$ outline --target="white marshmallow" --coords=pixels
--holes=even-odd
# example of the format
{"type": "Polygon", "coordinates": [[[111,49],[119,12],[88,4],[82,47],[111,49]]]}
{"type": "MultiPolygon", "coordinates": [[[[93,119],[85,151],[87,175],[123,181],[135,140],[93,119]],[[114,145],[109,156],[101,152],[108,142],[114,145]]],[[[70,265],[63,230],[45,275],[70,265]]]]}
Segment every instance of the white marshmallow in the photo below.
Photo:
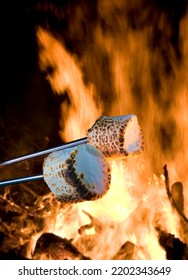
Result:
{"type": "Polygon", "coordinates": [[[110,182],[111,181],[110,168],[106,158],[98,149],[93,146],[89,144],[84,144],[79,146],[70,148],[49,154],[44,161],[43,166],[43,172],[44,180],[47,184],[57,199],[67,203],[78,202],[86,200],[92,200],[97,199],[101,197],[106,193],[109,188],[110,182]]]}
{"type": "Polygon", "coordinates": [[[133,113],[128,115],[111,117],[105,116],[100,117],[88,131],[87,139],[88,137],[88,142],[96,147],[107,157],[115,156],[116,157],[122,157],[126,156],[139,154],[143,149],[143,139],[142,132],[138,123],[137,117],[133,113]]]}

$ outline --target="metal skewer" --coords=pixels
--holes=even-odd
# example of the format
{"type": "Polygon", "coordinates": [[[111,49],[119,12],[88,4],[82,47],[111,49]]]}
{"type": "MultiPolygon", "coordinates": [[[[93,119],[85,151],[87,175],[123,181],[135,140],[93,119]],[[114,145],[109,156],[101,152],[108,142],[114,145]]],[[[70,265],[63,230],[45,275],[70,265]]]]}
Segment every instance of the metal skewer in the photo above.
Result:
{"type": "Polygon", "coordinates": [[[64,144],[60,146],[56,147],[55,147],[48,149],[33,153],[25,155],[12,159],[5,161],[0,163],[0,168],[5,166],[8,165],[16,163],[22,161],[37,157],[54,152],[54,151],[58,151],[64,149],[65,149],[79,145],[87,143],[87,137],[79,139],[78,139],[64,144]]]}
{"type": "Polygon", "coordinates": [[[5,180],[1,181],[0,182],[0,187],[9,186],[7,185],[12,185],[16,184],[23,183],[31,181],[41,180],[43,179],[43,175],[41,174],[37,175],[35,175],[31,176],[18,178],[5,180]]]}
{"type": "MultiPolygon", "coordinates": [[[[33,153],[25,155],[12,159],[5,161],[0,163],[0,168],[4,167],[4,166],[16,163],[33,158],[41,156],[47,154],[64,149],[87,143],[87,137],[85,137],[63,144],[63,145],[48,149],[33,153]]],[[[36,175],[25,177],[10,179],[0,181],[0,187],[22,183],[44,179],[42,174],[37,174],[39,175],[36,175]]]]}

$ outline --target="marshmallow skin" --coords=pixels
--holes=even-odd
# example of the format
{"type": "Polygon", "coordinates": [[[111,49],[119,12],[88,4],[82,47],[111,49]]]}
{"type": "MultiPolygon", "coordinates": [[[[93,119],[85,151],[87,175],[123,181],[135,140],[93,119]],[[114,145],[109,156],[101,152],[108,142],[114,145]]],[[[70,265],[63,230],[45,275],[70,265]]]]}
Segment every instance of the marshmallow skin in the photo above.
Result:
{"type": "Polygon", "coordinates": [[[87,134],[88,142],[96,147],[107,157],[122,157],[139,154],[143,149],[143,139],[142,132],[138,123],[137,117],[133,113],[128,115],[111,117],[107,116],[103,116],[96,120],[93,126],[89,129],[87,134]]]}
{"type": "Polygon", "coordinates": [[[44,180],[47,184],[57,199],[58,200],[67,203],[72,203],[84,201],[89,200],[93,200],[97,199],[101,197],[106,193],[109,188],[111,179],[110,168],[109,164],[107,160],[103,154],[95,147],[89,144],[85,144],[55,152],[48,155],[45,159],[43,165],[43,174],[44,180]]]}

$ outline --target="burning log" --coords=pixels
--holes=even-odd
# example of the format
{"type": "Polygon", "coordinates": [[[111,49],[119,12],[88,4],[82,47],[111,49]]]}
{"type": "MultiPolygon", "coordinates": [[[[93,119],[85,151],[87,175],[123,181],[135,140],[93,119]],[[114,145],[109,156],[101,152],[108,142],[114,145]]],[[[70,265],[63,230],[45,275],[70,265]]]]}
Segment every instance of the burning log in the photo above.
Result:
{"type": "Polygon", "coordinates": [[[135,259],[134,255],[135,257],[135,251],[137,250],[137,246],[131,242],[129,241],[126,242],[126,243],[122,245],[118,251],[112,258],[112,260],[133,260],[135,259]]]}
{"type": "Polygon", "coordinates": [[[147,248],[145,248],[141,246],[136,245],[133,243],[129,241],[128,241],[124,243],[117,252],[112,258],[112,260],[138,260],[143,259],[143,257],[148,260],[151,259],[151,256],[148,251],[147,248]]]}
{"type": "Polygon", "coordinates": [[[88,260],[91,259],[83,255],[77,250],[75,246],[72,245],[70,241],[64,238],[62,238],[54,234],[50,233],[44,233],[38,240],[36,246],[32,259],[36,260],[41,259],[46,260],[44,259],[59,260],[88,260]]]}
{"type": "Polygon", "coordinates": [[[164,166],[164,171],[165,183],[167,195],[170,201],[173,208],[176,209],[176,210],[182,219],[187,223],[188,223],[188,219],[187,218],[183,212],[183,208],[184,208],[183,204],[183,200],[182,195],[183,197],[183,188],[179,183],[177,184],[177,183],[172,187],[173,197],[172,194],[170,191],[169,181],[169,177],[167,167],[167,165],[164,166]],[[178,189],[177,191],[177,186],[178,184],[178,189]],[[180,189],[179,187],[180,186],[180,189]]]}
{"type": "Polygon", "coordinates": [[[183,186],[181,182],[175,182],[171,187],[171,194],[172,198],[178,207],[181,211],[182,213],[184,210],[184,199],[183,190],[183,186]]]}
{"type": "Polygon", "coordinates": [[[176,237],[172,234],[170,234],[158,228],[155,229],[158,231],[159,237],[159,241],[160,245],[164,248],[166,252],[166,256],[167,260],[188,260],[188,245],[180,240],[180,239],[176,237]]]}
{"type": "Polygon", "coordinates": [[[166,164],[164,167],[164,171],[166,190],[167,194],[172,206],[177,212],[179,214],[180,220],[180,231],[183,237],[183,239],[187,244],[188,240],[188,218],[185,216],[184,211],[184,203],[183,186],[181,182],[175,182],[171,187],[171,192],[170,190],[169,183],[169,179],[168,172],[166,164]]]}
{"type": "MultiPolygon", "coordinates": [[[[172,198],[176,204],[178,208],[181,213],[184,213],[184,199],[183,188],[183,184],[180,182],[175,182],[171,187],[171,194],[172,198]]],[[[180,234],[182,237],[184,242],[188,243],[188,224],[187,220],[180,215],[180,234]]]]}

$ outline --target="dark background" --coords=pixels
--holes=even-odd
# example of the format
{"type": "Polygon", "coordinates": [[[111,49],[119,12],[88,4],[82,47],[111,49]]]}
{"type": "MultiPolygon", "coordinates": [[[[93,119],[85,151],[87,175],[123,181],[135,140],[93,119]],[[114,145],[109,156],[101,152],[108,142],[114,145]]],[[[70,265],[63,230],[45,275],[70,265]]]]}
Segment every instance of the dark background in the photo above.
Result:
{"type": "MultiPolygon", "coordinates": [[[[59,106],[62,97],[55,96],[51,90],[50,86],[45,77],[45,73],[41,72],[38,65],[38,51],[35,33],[37,25],[43,26],[52,32],[58,37],[63,37],[67,48],[81,57],[86,45],[92,43],[91,28],[99,20],[105,31],[111,28],[105,20],[100,18],[97,8],[97,1],[72,1],[55,1],[20,1],[9,1],[2,5],[1,10],[1,17],[3,17],[1,39],[1,45],[3,50],[1,53],[1,85],[0,118],[0,160],[13,156],[59,144],[61,141],[58,134],[59,106]],[[84,13],[84,20],[78,23],[79,31],[70,35],[70,30],[71,22],[76,20],[76,11],[77,5],[81,5],[84,13]],[[83,43],[83,36],[85,39],[83,43]]],[[[181,51],[179,43],[179,23],[185,12],[187,7],[187,0],[175,1],[177,0],[144,0],[142,1],[133,1],[125,12],[125,16],[128,17],[130,28],[135,29],[141,29],[148,25],[153,25],[154,31],[154,35],[151,42],[151,48],[154,49],[158,48],[164,61],[165,67],[165,75],[172,75],[172,69],[170,61],[168,57],[168,50],[162,49],[162,44],[158,38],[169,41],[175,51],[177,62],[181,62],[181,51]],[[164,33],[159,29],[155,14],[160,17],[160,13],[165,13],[168,20],[168,24],[171,28],[171,35],[164,33]]],[[[110,83],[102,89],[104,97],[114,98],[108,92],[113,92],[110,83]]],[[[157,93],[160,82],[154,74],[154,93],[158,99],[157,93]]],[[[107,60],[104,67],[104,76],[109,77],[108,66],[107,60]]],[[[141,101],[137,88],[135,85],[135,96],[141,101]]],[[[86,81],[93,78],[86,75],[86,81]]],[[[97,76],[93,82],[97,85],[97,76]]]]}

